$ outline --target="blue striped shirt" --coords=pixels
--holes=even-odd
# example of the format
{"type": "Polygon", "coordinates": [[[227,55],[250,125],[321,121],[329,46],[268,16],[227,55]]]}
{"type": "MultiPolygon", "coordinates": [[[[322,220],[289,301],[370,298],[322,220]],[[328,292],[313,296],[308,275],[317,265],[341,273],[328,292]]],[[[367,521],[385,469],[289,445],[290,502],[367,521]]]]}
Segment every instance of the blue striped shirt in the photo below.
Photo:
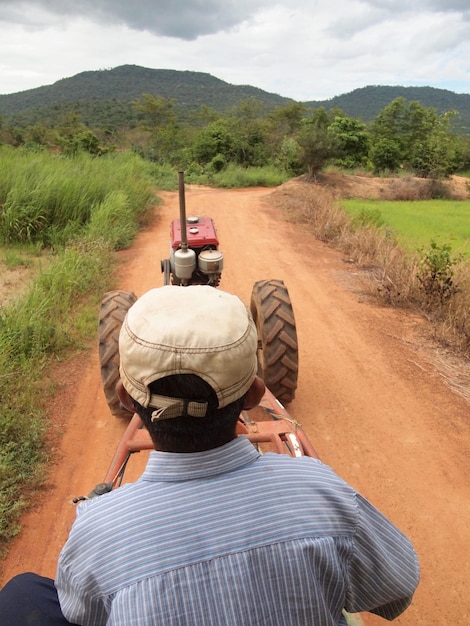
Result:
{"type": "Polygon", "coordinates": [[[222,447],[200,453],[184,454],[151,452],[145,472],[138,481],[80,505],[69,538],[60,555],[56,580],[62,610],[69,621],[86,626],[306,626],[343,624],[342,608],[350,612],[371,611],[391,620],[408,606],[419,579],[419,565],[410,541],[364,499],[320,461],[305,457],[297,459],[272,453],[260,455],[245,437],[240,437],[222,447]]]}

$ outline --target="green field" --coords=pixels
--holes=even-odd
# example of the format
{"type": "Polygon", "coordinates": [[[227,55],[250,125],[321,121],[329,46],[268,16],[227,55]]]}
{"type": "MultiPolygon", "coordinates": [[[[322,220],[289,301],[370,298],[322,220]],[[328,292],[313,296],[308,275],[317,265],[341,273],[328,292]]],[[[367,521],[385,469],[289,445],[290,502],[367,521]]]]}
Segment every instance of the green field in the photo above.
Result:
{"type": "Polygon", "coordinates": [[[350,215],[355,217],[363,223],[368,222],[378,225],[382,224],[393,230],[399,243],[408,251],[413,252],[423,247],[427,247],[433,241],[440,245],[449,244],[454,254],[463,254],[466,258],[470,258],[470,201],[440,200],[412,201],[387,201],[354,199],[352,200],[342,200],[341,204],[350,215]]]}

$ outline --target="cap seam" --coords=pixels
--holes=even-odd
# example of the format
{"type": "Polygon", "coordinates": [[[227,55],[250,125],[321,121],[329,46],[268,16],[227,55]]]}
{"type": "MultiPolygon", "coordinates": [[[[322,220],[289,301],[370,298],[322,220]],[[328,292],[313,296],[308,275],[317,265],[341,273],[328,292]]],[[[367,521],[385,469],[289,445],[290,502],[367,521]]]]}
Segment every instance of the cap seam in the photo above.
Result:
{"type": "Polygon", "coordinates": [[[237,340],[220,345],[198,347],[188,346],[184,344],[172,345],[166,343],[156,342],[152,342],[142,338],[137,335],[130,329],[126,319],[125,327],[130,338],[140,345],[152,349],[164,350],[166,352],[178,352],[201,354],[209,352],[223,352],[236,347],[244,342],[251,331],[251,325],[247,324],[246,328],[242,335],[237,340]]]}

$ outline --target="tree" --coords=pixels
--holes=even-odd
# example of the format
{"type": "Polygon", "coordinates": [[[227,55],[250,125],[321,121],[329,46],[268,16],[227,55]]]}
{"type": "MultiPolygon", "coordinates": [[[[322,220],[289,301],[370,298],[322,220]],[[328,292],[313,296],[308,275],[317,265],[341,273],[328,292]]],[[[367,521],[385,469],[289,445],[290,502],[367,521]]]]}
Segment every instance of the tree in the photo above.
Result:
{"type": "Polygon", "coordinates": [[[248,98],[239,102],[234,109],[231,119],[233,131],[238,138],[236,160],[240,165],[247,166],[264,166],[267,162],[265,112],[263,103],[259,100],[255,98],[248,98]]]}
{"type": "Polygon", "coordinates": [[[439,179],[447,177],[457,171],[463,164],[464,145],[461,137],[453,134],[450,129],[455,112],[449,112],[442,115],[435,115],[421,136],[415,137],[410,142],[410,165],[418,176],[428,178],[439,179]]]}
{"type": "Polygon", "coordinates": [[[262,119],[264,116],[264,106],[262,102],[255,98],[247,98],[240,101],[233,109],[231,117],[239,118],[244,124],[262,119]]]}
{"type": "Polygon", "coordinates": [[[368,160],[369,144],[369,137],[364,123],[349,117],[336,115],[332,123],[328,126],[328,132],[332,135],[337,154],[334,160],[337,165],[348,168],[352,168],[366,164],[368,160]]]}
{"type": "Polygon", "coordinates": [[[466,137],[461,137],[459,143],[460,168],[462,171],[466,171],[470,170],[470,136],[467,135],[466,137]]]}
{"type": "Polygon", "coordinates": [[[74,108],[70,108],[59,115],[59,122],[56,126],[56,131],[59,137],[66,141],[71,138],[79,132],[87,128],[85,126],[81,121],[79,113],[74,108]]]}
{"type": "Polygon", "coordinates": [[[153,132],[163,127],[176,123],[176,115],[174,109],[175,99],[168,99],[161,96],[153,96],[145,92],[140,99],[133,101],[133,106],[141,115],[144,122],[142,125],[146,130],[153,132]]]}
{"type": "Polygon", "coordinates": [[[143,94],[140,100],[133,101],[134,108],[141,114],[143,123],[141,125],[143,129],[150,133],[151,141],[150,152],[146,155],[153,160],[162,163],[170,157],[176,150],[178,146],[177,117],[174,109],[175,99],[168,99],[161,96],[153,96],[149,94],[143,94]]]}
{"type": "Polygon", "coordinates": [[[296,175],[301,175],[304,171],[302,163],[303,151],[297,140],[293,137],[285,137],[278,150],[273,161],[286,172],[296,175]]]}
{"type": "Polygon", "coordinates": [[[55,137],[53,131],[48,127],[42,124],[36,123],[35,125],[29,126],[25,129],[25,140],[27,144],[33,144],[37,146],[52,146],[55,142],[55,137]]]}
{"type": "Polygon", "coordinates": [[[302,121],[306,116],[307,109],[306,105],[302,103],[293,102],[289,104],[274,110],[268,115],[267,120],[271,132],[275,132],[283,135],[284,136],[290,136],[301,129],[302,121]]]}
{"type": "Polygon", "coordinates": [[[333,134],[328,132],[328,128],[330,124],[330,118],[322,107],[314,111],[310,118],[304,120],[300,131],[297,136],[297,141],[301,149],[299,159],[304,169],[312,177],[316,176],[323,168],[337,153],[337,148],[336,139],[333,134]]]}
{"type": "Polygon", "coordinates": [[[64,145],[64,152],[69,155],[75,155],[81,152],[86,152],[92,155],[98,155],[100,152],[99,140],[90,130],[86,129],[81,131],[70,137],[64,145]]]}
{"type": "Polygon", "coordinates": [[[218,155],[222,155],[226,161],[236,161],[236,145],[237,141],[230,123],[227,119],[219,119],[209,124],[197,134],[193,147],[193,152],[195,160],[201,164],[207,164],[218,155]]]}
{"type": "Polygon", "coordinates": [[[397,141],[385,137],[381,137],[372,142],[371,151],[370,149],[369,157],[373,165],[375,174],[388,171],[393,172],[397,171],[400,166],[402,158],[402,152],[397,141]]]}
{"type": "Polygon", "coordinates": [[[370,156],[376,172],[386,170],[395,171],[401,166],[413,171],[418,176],[438,179],[455,172],[461,163],[464,150],[463,141],[451,132],[451,123],[456,113],[450,112],[439,114],[432,107],[425,107],[418,102],[412,102],[407,105],[403,98],[398,98],[384,108],[371,125],[372,146],[370,156]]]}
{"type": "Polygon", "coordinates": [[[192,126],[199,127],[203,127],[210,123],[215,121],[222,116],[214,109],[208,106],[203,104],[196,111],[191,111],[188,117],[189,122],[192,126]]]}
{"type": "MultiPolygon", "coordinates": [[[[73,155],[83,151],[95,155],[100,152],[99,141],[95,134],[84,124],[81,122],[80,115],[71,107],[60,116],[60,122],[55,128],[56,137],[55,140],[66,154],[73,155]]],[[[37,128],[35,136],[39,139],[41,138],[40,129],[37,128]]]]}
{"type": "Polygon", "coordinates": [[[227,164],[231,162],[244,166],[256,166],[263,165],[267,162],[264,127],[261,120],[253,119],[246,120],[235,117],[221,118],[209,124],[197,133],[192,149],[195,161],[202,165],[210,163],[217,155],[218,163],[222,163],[221,156],[227,164]]]}
{"type": "Polygon", "coordinates": [[[371,146],[371,160],[376,172],[385,170],[396,171],[405,159],[406,151],[406,141],[408,134],[407,111],[406,102],[403,97],[399,97],[386,106],[376,117],[370,126],[371,146]]]}
{"type": "Polygon", "coordinates": [[[297,135],[300,131],[308,109],[305,104],[293,102],[287,105],[275,109],[269,113],[264,121],[265,148],[268,161],[279,166],[287,172],[298,174],[303,171],[303,167],[300,162],[299,158],[301,150],[297,140],[297,135]]]}

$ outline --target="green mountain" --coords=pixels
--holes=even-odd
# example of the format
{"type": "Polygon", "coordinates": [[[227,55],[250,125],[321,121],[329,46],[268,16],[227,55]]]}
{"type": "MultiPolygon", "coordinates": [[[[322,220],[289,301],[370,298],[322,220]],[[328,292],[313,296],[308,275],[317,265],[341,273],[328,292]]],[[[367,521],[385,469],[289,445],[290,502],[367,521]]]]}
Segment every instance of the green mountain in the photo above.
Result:
{"type": "Polygon", "coordinates": [[[320,101],[311,101],[304,103],[313,108],[323,107],[328,110],[338,108],[351,117],[367,122],[375,118],[382,109],[398,97],[403,97],[407,102],[418,101],[424,106],[433,108],[440,113],[451,111],[457,111],[460,115],[455,125],[470,133],[470,94],[458,94],[451,91],[432,87],[374,86],[367,86],[342,95],[336,96],[328,100],[320,101]]]}
{"type": "Polygon", "coordinates": [[[292,100],[248,85],[231,85],[207,73],[146,68],[133,65],[123,65],[110,70],[86,71],[69,78],[62,79],[51,85],[7,95],[0,95],[0,115],[7,117],[11,123],[32,123],[56,117],[59,113],[71,105],[81,115],[85,122],[98,126],[110,115],[122,120],[124,125],[132,124],[137,116],[132,111],[131,101],[141,97],[143,93],[175,99],[179,111],[193,110],[205,105],[221,112],[226,110],[243,100],[252,98],[260,101],[269,109],[285,105],[292,100]]]}
{"type": "MultiPolygon", "coordinates": [[[[175,99],[176,108],[182,117],[203,105],[224,113],[245,99],[257,99],[268,110],[289,104],[293,100],[247,85],[232,85],[207,73],[146,68],[133,65],[123,65],[110,70],[88,71],[58,81],[53,84],[12,94],[0,95],[0,115],[10,125],[25,125],[37,123],[54,123],[70,107],[79,114],[82,121],[92,127],[133,127],[137,122],[137,114],[131,103],[145,93],[175,99]]],[[[368,86],[327,100],[304,102],[310,108],[340,109],[349,116],[369,122],[388,104],[398,97],[404,97],[408,101],[419,101],[423,106],[435,108],[439,112],[455,110],[460,114],[456,126],[463,132],[470,132],[470,95],[429,87],[368,86]]]]}

